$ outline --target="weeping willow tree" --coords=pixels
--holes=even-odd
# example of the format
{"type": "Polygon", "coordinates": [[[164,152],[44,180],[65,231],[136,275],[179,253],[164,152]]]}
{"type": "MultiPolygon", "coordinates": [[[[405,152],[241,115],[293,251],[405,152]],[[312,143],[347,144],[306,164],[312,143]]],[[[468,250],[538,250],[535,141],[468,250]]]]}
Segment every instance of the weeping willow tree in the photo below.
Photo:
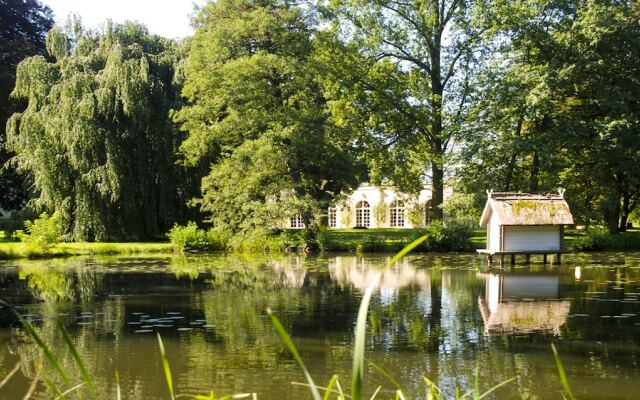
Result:
{"type": "Polygon", "coordinates": [[[64,217],[67,236],[74,240],[113,240],[150,238],[162,233],[177,220],[186,197],[190,197],[180,170],[176,167],[174,151],[180,139],[168,113],[170,109],[177,108],[178,89],[174,79],[176,66],[180,58],[180,47],[173,41],[149,34],[144,26],[135,23],[113,24],[108,21],[102,32],[87,31],[75,20],[65,29],[55,27],[48,33],[46,43],[50,58],[37,56],[25,59],[19,64],[15,88],[11,96],[28,100],[28,107],[24,112],[14,114],[7,125],[8,146],[16,153],[13,162],[19,170],[32,176],[37,197],[33,202],[34,207],[60,211],[64,217]]]}

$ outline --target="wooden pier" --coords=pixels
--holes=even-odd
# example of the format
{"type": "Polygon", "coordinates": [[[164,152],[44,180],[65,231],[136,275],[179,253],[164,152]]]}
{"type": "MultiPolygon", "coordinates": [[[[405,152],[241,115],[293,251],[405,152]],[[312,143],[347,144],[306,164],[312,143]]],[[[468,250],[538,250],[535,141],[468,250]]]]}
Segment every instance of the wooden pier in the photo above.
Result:
{"type": "Polygon", "coordinates": [[[552,265],[557,265],[561,264],[562,254],[568,253],[568,251],[496,251],[492,251],[485,249],[479,249],[476,251],[480,254],[486,254],[488,257],[488,262],[490,266],[493,265],[493,256],[499,256],[499,265],[504,266],[505,256],[510,256],[511,260],[511,265],[516,265],[516,255],[525,255],[525,265],[531,264],[531,255],[543,255],[543,264],[547,264],[549,256],[553,257],[555,254],[555,260],[550,261],[552,265]]]}

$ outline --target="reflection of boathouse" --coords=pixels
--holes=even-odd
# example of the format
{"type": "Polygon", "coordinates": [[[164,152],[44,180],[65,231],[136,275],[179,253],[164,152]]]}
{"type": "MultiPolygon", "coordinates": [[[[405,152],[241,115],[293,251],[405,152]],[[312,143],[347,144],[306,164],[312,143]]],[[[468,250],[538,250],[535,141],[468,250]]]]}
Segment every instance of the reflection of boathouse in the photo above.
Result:
{"type": "Polygon", "coordinates": [[[559,293],[561,276],[548,274],[542,275],[510,275],[489,273],[478,275],[486,279],[485,297],[479,297],[478,301],[485,328],[485,334],[502,333],[521,333],[544,332],[560,335],[562,326],[565,322],[570,310],[571,302],[567,300],[559,300],[559,293]]]}

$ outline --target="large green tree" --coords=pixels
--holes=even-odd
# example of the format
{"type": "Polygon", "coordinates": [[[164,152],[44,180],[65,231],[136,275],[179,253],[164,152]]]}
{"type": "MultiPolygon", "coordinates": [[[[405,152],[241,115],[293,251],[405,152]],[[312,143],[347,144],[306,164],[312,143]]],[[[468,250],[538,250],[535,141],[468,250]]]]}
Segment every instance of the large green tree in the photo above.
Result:
{"type": "Polygon", "coordinates": [[[531,0],[508,4],[502,9],[496,30],[502,46],[494,56],[493,71],[483,83],[483,96],[475,111],[476,118],[467,130],[458,172],[462,189],[473,193],[489,188],[504,190],[547,191],[559,186],[566,186],[568,198],[578,221],[584,223],[605,223],[612,233],[624,230],[629,215],[637,206],[640,198],[639,183],[640,148],[637,141],[639,130],[640,24],[631,2],[531,0]]]}
{"type": "Polygon", "coordinates": [[[356,183],[356,168],[350,139],[343,131],[329,123],[326,101],[318,81],[319,72],[313,59],[312,27],[301,8],[279,0],[221,0],[206,5],[195,18],[196,31],[186,65],[183,94],[189,103],[175,114],[188,136],[181,147],[186,162],[191,165],[210,164],[210,173],[203,179],[201,207],[214,225],[242,231],[267,226],[285,218],[301,214],[308,227],[317,226],[319,211],[327,207],[332,199],[356,183]]]}
{"type": "Polygon", "coordinates": [[[323,10],[331,23],[331,34],[325,35],[324,63],[329,71],[326,75],[331,95],[333,115],[337,122],[357,129],[360,140],[367,145],[369,163],[374,181],[392,183],[406,190],[418,190],[429,180],[431,184],[433,213],[437,217],[442,215],[441,205],[443,201],[446,158],[467,115],[473,92],[473,78],[477,71],[483,36],[487,29],[488,9],[485,2],[458,0],[403,1],[397,0],[335,0],[327,3],[323,10]]]}
{"type": "Polygon", "coordinates": [[[148,34],[146,28],[136,23],[114,24],[107,22],[102,32],[85,31],[78,21],[71,21],[66,29],[56,27],[47,34],[47,51],[53,62],[39,55],[20,62],[13,97],[28,100],[27,110],[12,116],[7,126],[8,146],[16,155],[13,160],[19,171],[30,174],[37,196],[33,206],[59,211],[63,215],[68,237],[77,240],[141,239],[160,235],[175,221],[188,193],[188,189],[181,185],[174,152],[180,139],[168,112],[178,105],[178,89],[174,84],[174,71],[179,53],[175,42],[148,34]]]}
{"type": "Polygon", "coordinates": [[[15,84],[15,74],[18,63],[27,57],[37,55],[45,55],[45,35],[53,27],[53,18],[51,10],[36,0],[0,0],[0,209],[11,210],[20,208],[24,204],[27,195],[23,178],[9,165],[5,165],[11,155],[5,147],[5,128],[6,122],[12,113],[24,109],[23,103],[9,98],[15,84]]]}

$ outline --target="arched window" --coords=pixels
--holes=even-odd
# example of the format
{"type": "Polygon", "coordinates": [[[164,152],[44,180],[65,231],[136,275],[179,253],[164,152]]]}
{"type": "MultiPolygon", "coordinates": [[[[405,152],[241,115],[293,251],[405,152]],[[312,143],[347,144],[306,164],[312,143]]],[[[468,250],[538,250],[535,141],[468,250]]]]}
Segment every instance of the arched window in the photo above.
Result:
{"type": "Polygon", "coordinates": [[[368,202],[363,200],[357,203],[356,208],[356,227],[370,227],[370,206],[368,202]]]}
{"type": "Polygon", "coordinates": [[[396,200],[391,203],[390,210],[390,227],[405,227],[405,209],[404,204],[401,200],[396,200]]]}
{"type": "Polygon", "coordinates": [[[303,219],[301,215],[297,215],[297,216],[290,218],[290,228],[293,229],[302,229],[305,227],[303,219]]]}
{"type": "Polygon", "coordinates": [[[328,208],[328,227],[333,228],[337,227],[337,207],[333,206],[328,208]]]}

